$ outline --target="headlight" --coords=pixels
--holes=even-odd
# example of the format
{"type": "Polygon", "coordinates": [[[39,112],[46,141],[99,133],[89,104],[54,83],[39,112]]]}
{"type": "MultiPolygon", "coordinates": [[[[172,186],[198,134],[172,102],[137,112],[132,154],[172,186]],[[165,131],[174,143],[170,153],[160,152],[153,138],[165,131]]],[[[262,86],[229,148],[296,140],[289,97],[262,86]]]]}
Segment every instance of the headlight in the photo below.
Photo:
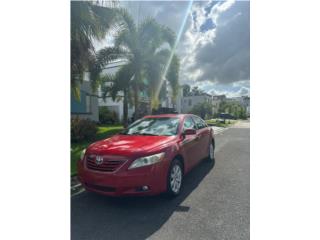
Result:
{"type": "Polygon", "coordinates": [[[129,169],[138,168],[144,166],[146,166],[154,164],[162,160],[165,154],[164,152],[161,153],[149,156],[143,157],[137,159],[130,165],[129,169]]]}
{"type": "Polygon", "coordinates": [[[80,155],[80,160],[82,161],[84,157],[86,150],[87,149],[83,149],[80,155]]]}

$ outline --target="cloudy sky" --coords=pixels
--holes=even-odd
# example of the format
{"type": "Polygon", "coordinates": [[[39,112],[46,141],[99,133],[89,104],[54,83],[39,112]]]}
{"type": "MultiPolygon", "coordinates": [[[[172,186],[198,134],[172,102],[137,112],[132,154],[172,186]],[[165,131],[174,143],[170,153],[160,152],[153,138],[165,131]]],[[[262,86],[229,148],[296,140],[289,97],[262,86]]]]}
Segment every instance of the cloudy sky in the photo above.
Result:
{"type": "Polygon", "coordinates": [[[231,97],[232,96],[250,95],[250,5],[249,1],[193,1],[189,8],[190,1],[138,1],[122,2],[120,4],[128,9],[137,21],[141,21],[146,17],[154,17],[159,23],[167,25],[179,35],[179,31],[181,36],[177,46],[176,53],[180,57],[181,63],[180,82],[189,84],[192,86],[197,86],[209,93],[214,94],[226,94],[231,97]]]}

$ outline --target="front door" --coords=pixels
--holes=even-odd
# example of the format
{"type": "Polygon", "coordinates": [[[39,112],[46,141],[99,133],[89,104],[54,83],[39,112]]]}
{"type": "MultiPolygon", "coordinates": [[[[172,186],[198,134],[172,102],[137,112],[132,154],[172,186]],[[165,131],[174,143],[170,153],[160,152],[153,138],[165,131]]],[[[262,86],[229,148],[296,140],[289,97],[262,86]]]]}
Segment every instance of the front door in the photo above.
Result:
{"type": "MultiPolygon", "coordinates": [[[[185,165],[186,171],[187,171],[193,167],[198,161],[199,156],[198,147],[199,139],[197,135],[197,134],[193,135],[185,135],[182,144],[183,144],[183,148],[182,149],[185,161],[185,165]]],[[[191,117],[186,117],[184,121],[183,130],[188,129],[196,129],[195,123],[194,122],[191,117]]]]}

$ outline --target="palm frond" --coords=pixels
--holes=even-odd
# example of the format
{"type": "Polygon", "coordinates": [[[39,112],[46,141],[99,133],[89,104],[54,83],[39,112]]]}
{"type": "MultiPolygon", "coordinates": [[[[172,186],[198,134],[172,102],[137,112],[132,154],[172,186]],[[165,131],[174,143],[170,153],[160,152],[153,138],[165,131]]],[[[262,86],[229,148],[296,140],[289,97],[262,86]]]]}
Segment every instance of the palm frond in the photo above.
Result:
{"type": "Polygon", "coordinates": [[[89,68],[90,76],[91,86],[94,91],[96,91],[98,87],[103,81],[100,76],[100,74],[103,70],[106,65],[114,60],[123,58],[123,56],[125,56],[126,51],[120,48],[116,47],[107,47],[100,50],[99,51],[96,55],[95,60],[90,63],[89,68]]]}
{"type": "Polygon", "coordinates": [[[129,89],[130,81],[133,75],[132,66],[131,64],[127,64],[123,66],[114,74],[104,74],[104,75],[100,77],[101,81],[102,89],[102,96],[105,100],[107,93],[110,93],[113,100],[115,100],[118,93],[124,89],[129,89]],[[111,82],[112,84],[111,86],[105,87],[107,82],[111,82]]]}
{"type": "Polygon", "coordinates": [[[149,53],[160,47],[163,43],[161,28],[160,24],[157,23],[154,18],[147,18],[139,25],[138,29],[138,33],[139,43],[144,51],[149,53]]]}
{"type": "Polygon", "coordinates": [[[126,27],[124,28],[128,29],[129,32],[133,34],[136,33],[137,28],[134,20],[130,14],[126,9],[122,8],[121,8],[117,10],[118,15],[120,16],[123,21],[123,25],[124,23],[126,27]]]}
{"type": "MultiPolygon", "coordinates": [[[[71,87],[75,89],[83,80],[83,72],[88,70],[94,62],[92,57],[95,54],[92,42],[95,39],[100,40],[104,38],[109,29],[113,27],[117,18],[117,12],[112,8],[107,7],[88,1],[71,1],[71,87]]],[[[91,85],[96,86],[96,82],[91,85]]]]}
{"type": "Polygon", "coordinates": [[[175,34],[169,27],[162,25],[161,24],[161,28],[162,36],[164,41],[168,42],[171,48],[173,47],[176,39],[176,35],[175,34]]]}

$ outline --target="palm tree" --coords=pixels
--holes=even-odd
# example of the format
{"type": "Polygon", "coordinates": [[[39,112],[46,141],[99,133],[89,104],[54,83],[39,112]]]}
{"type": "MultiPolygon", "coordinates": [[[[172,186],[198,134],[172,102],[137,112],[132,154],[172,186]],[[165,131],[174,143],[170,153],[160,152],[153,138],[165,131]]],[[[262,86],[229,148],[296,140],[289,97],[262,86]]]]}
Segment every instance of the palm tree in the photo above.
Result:
{"type": "Polygon", "coordinates": [[[146,88],[151,99],[151,107],[159,107],[156,105],[159,95],[159,91],[161,88],[164,78],[167,78],[173,89],[174,96],[176,96],[178,87],[178,80],[179,62],[176,56],[172,56],[172,63],[166,73],[165,70],[170,58],[170,51],[174,44],[175,38],[174,32],[167,27],[159,24],[152,18],[147,18],[137,26],[132,18],[126,10],[122,10],[121,13],[124,23],[123,28],[115,38],[115,48],[123,48],[127,53],[126,58],[128,61],[127,65],[130,65],[130,69],[132,69],[132,81],[130,82],[133,90],[134,103],[135,109],[135,119],[138,119],[139,109],[139,93],[146,88]]]}
{"type": "Polygon", "coordinates": [[[190,86],[191,85],[186,84],[182,85],[183,93],[183,95],[184,97],[189,96],[191,91],[190,92],[191,88],[190,86]]]}
{"type": "Polygon", "coordinates": [[[121,68],[114,74],[113,75],[109,74],[105,74],[105,75],[101,77],[101,81],[105,83],[108,82],[113,84],[111,86],[107,86],[104,84],[102,84],[102,94],[103,92],[102,98],[105,99],[109,93],[114,102],[118,97],[123,98],[123,123],[124,127],[127,127],[128,123],[128,105],[130,101],[131,95],[130,86],[130,82],[134,73],[131,65],[127,64],[129,65],[125,65],[121,68]],[[118,94],[119,92],[123,92],[123,96],[119,96],[118,94]]]}
{"type": "Polygon", "coordinates": [[[139,109],[139,95],[143,90],[147,90],[152,101],[151,102],[149,112],[151,112],[151,108],[158,108],[159,94],[161,98],[161,91],[164,78],[166,78],[173,90],[173,97],[176,98],[179,87],[178,83],[179,71],[179,60],[176,55],[172,55],[170,49],[173,45],[175,40],[175,34],[168,28],[157,23],[154,19],[150,18],[145,19],[142,23],[137,26],[132,18],[124,8],[118,10],[123,21],[121,25],[122,28],[115,37],[115,46],[111,48],[109,47],[103,49],[98,52],[95,62],[90,68],[91,83],[103,86],[103,82],[112,82],[112,86],[102,87],[103,97],[105,98],[109,92],[114,100],[118,93],[122,91],[124,103],[123,108],[124,113],[123,122],[126,127],[127,123],[128,104],[132,95],[135,108],[135,119],[138,119],[139,109]],[[117,73],[113,75],[102,75],[101,72],[108,61],[119,59],[126,59],[127,64],[121,67],[117,73]],[[172,63],[167,67],[170,57],[172,63]],[[169,47],[165,46],[166,42],[169,47]]]}
{"type": "Polygon", "coordinates": [[[159,51],[154,51],[154,55],[150,54],[146,62],[146,67],[145,71],[146,73],[146,77],[148,81],[148,90],[151,101],[149,112],[153,109],[157,109],[159,104],[159,100],[166,97],[166,91],[164,82],[166,79],[172,89],[172,95],[174,102],[179,91],[179,85],[178,81],[179,77],[179,69],[180,65],[178,57],[174,54],[173,56],[168,70],[165,69],[167,64],[170,57],[171,51],[168,49],[163,49],[159,51]]]}
{"type": "Polygon", "coordinates": [[[97,3],[82,1],[72,1],[71,4],[71,87],[74,95],[78,100],[80,97],[80,84],[83,80],[83,74],[95,60],[95,51],[92,43],[94,39],[99,40],[104,38],[108,30],[114,26],[117,19],[117,11],[111,7],[105,7],[97,1],[97,3]]]}

